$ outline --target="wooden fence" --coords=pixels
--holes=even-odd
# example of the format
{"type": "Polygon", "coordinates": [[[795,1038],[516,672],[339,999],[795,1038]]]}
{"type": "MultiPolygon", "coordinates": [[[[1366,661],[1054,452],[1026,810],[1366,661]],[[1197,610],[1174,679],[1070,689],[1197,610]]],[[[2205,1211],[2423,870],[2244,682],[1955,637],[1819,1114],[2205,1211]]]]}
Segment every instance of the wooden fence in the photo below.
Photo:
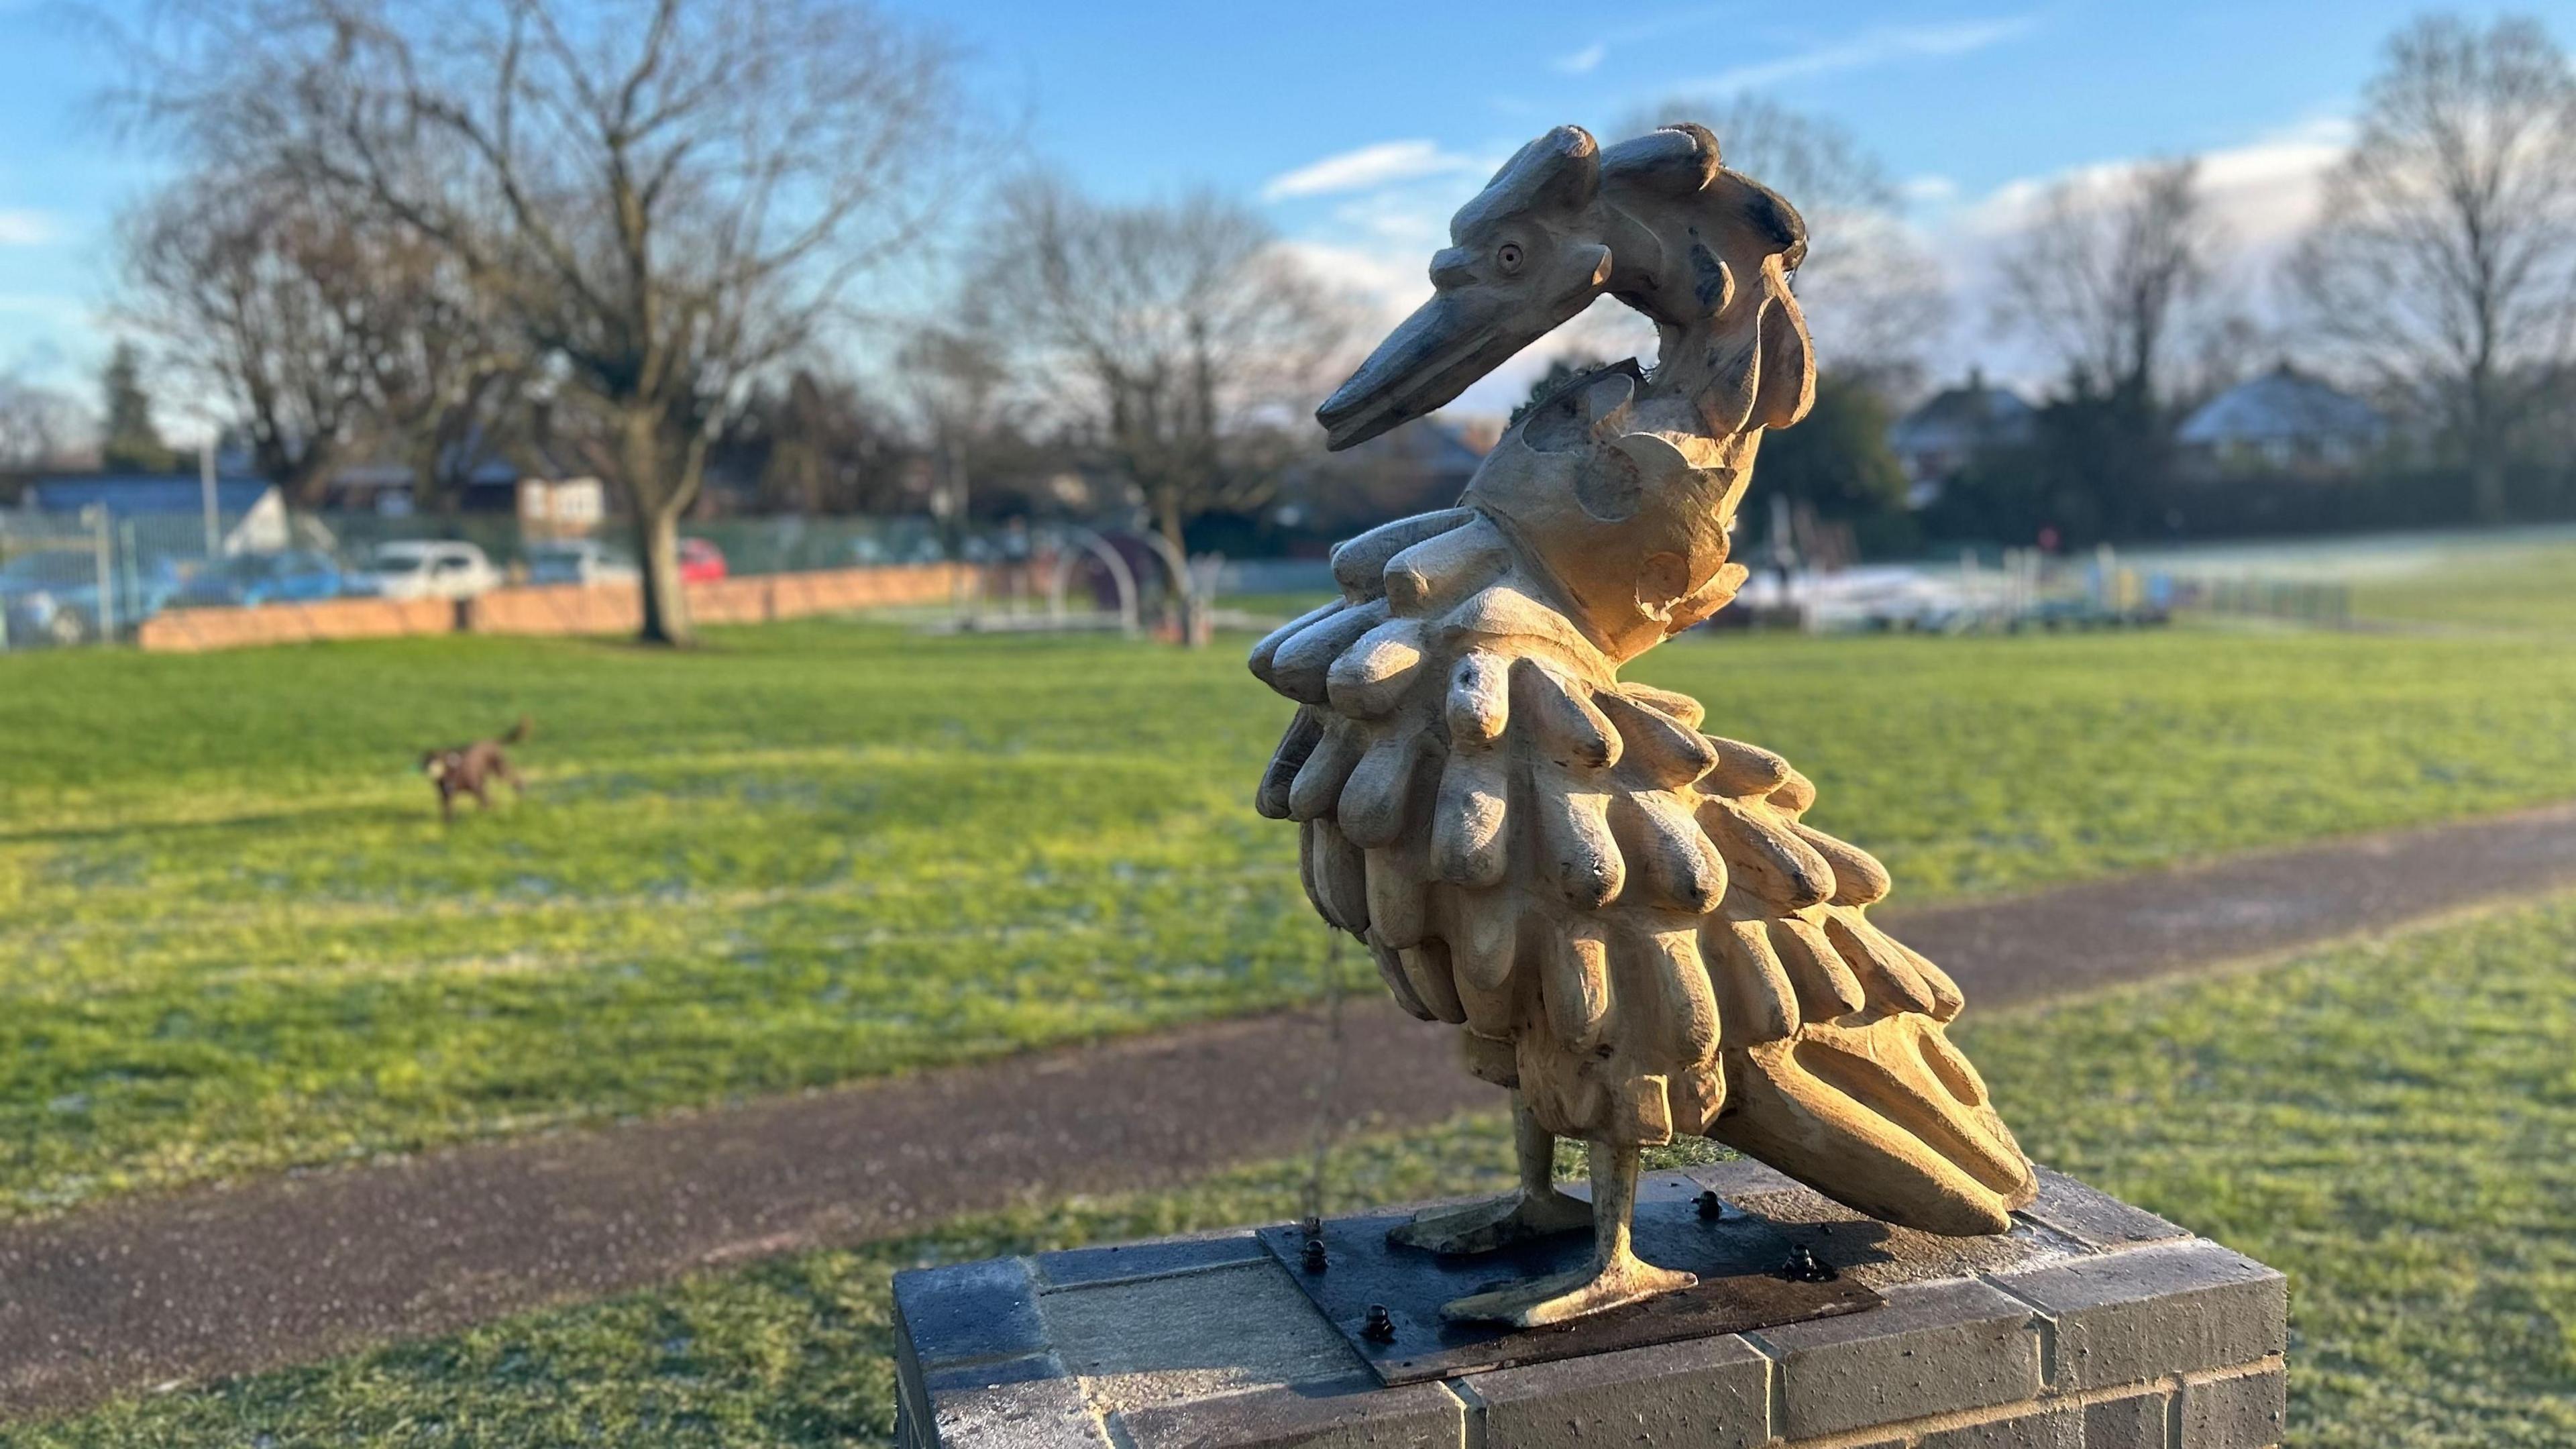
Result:
{"type": "MultiPolygon", "coordinates": [[[[148,652],[198,652],[283,643],[465,632],[512,635],[604,635],[635,632],[641,625],[640,589],[627,585],[504,587],[465,601],[345,598],[309,603],[274,603],[257,606],[165,610],[142,624],[137,641],[148,652]]],[[[979,570],[971,565],[929,564],[847,569],[738,578],[686,585],[691,618],[699,624],[752,623],[876,607],[943,603],[979,582],[979,570]]]]}

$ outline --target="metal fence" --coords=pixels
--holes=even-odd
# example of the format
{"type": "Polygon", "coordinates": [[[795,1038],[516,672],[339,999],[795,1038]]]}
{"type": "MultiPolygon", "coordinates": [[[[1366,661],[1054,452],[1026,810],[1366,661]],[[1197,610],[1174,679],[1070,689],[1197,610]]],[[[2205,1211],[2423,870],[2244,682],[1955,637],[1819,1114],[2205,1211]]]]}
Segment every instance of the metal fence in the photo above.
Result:
{"type": "MultiPolygon", "coordinates": [[[[120,521],[94,508],[78,515],[0,515],[0,648],[73,645],[119,635],[166,602],[154,581],[171,575],[157,561],[134,521],[120,521]]],[[[201,550],[204,537],[201,523],[193,542],[201,550]]]]}
{"type": "MultiPolygon", "coordinates": [[[[526,582],[536,549],[568,541],[554,532],[524,530],[515,515],[287,514],[271,504],[244,514],[118,514],[96,507],[73,513],[0,508],[0,649],[48,648],[131,638],[143,622],[164,610],[317,601],[357,591],[380,547],[405,541],[457,541],[477,546],[503,582],[526,582]]],[[[762,517],[690,521],[681,532],[718,548],[728,576],[758,576],[895,564],[1064,560],[1070,567],[1049,567],[1055,592],[1071,591],[1134,621],[1140,600],[1162,593],[1164,569],[1141,531],[1109,539],[1070,525],[958,535],[928,517],[762,517]]],[[[616,559],[629,555],[625,526],[612,519],[592,536],[616,559]]]]}

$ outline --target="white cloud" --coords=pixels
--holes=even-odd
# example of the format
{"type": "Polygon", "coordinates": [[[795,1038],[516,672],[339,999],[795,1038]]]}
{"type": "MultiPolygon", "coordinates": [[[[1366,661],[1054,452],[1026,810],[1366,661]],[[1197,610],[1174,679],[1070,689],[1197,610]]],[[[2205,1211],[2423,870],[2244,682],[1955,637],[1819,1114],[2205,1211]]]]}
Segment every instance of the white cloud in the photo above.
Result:
{"type": "Polygon", "coordinates": [[[1862,69],[1908,59],[1950,57],[1976,52],[2021,36],[2037,26],[2037,14],[1927,25],[1874,27],[1850,38],[1765,61],[1738,66],[1675,89],[1721,93],[1773,85],[1784,81],[1862,69]]]}
{"type": "Polygon", "coordinates": [[[2212,152],[2203,157],[2201,180],[2208,193],[2211,209],[2238,245],[2267,248],[2287,243],[2312,222],[2321,203],[2323,178],[2344,156],[2352,134],[2349,122],[2338,119],[2316,122],[2250,145],[2212,152]]]}
{"type": "Polygon", "coordinates": [[[1597,30],[1591,44],[1553,59],[1552,68],[1567,74],[1582,75],[1594,72],[1615,48],[1623,50],[1648,41],[1692,30],[1737,17],[1743,8],[1740,3],[1703,6],[1657,15],[1637,23],[1597,30]]]}
{"type": "MultiPolygon", "coordinates": [[[[2200,153],[2200,181],[2206,213],[2233,249],[2268,250],[2285,244],[2303,230],[2316,214],[2324,175],[2344,155],[2352,130],[2344,118],[2316,118],[2242,145],[2200,153]]],[[[2005,183],[1967,207],[1955,218],[1958,230],[1971,237],[1994,239],[2016,233],[2033,222],[2049,189],[2065,181],[2105,190],[2138,163],[2135,159],[2085,165],[2054,174],[2021,178],[2005,183]]]]}
{"type": "Polygon", "coordinates": [[[39,246],[53,241],[60,234],[53,218],[45,212],[27,209],[0,210],[0,246],[39,246]]]}
{"type": "Polygon", "coordinates": [[[1423,262],[1385,249],[1356,247],[1312,240],[1291,240],[1281,244],[1283,250],[1311,271],[1333,283],[1382,314],[1389,323],[1420,303],[1431,291],[1423,262]]]}
{"type": "MultiPolygon", "coordinates": [[[[2346,152],[2353,129],[2344,117],[2319,117],[2238,145],[2199,153],[2204,216],[2221,249],[2223,278],[2239,304],[2263,321],[2269,307],[2264,284],[2321,206],[2324,177],[2346,152]]],[[[2125,158],[2015,179],[1974,198],[1924,199],[1930,211],[1930,238],[1955,288],[1957,330],[1951,351],[1930,358],[1936,378],[1955,374],[1976,360],[1991,373],[2036,389],[2053,381],[2054,363],[2023,338],[2000,336],[1987,324],[2000,291],[1999,259],[2036,219],[2049,189],[2066,181],[2107,194],[2111,185],[2146,158],[2125,158]]]]}
{"type": "Polygon", "coordinates": [[[1930,174],[1906,179],[1898,188],[1900,194],[1908,201],[1933,206],[1945,205],[1955,201],[1959,194],[1959,187],[1955,180],[1944,175],[1930,174]]]}
{"type": "Polygon", "coordinates": [[[1456,171],[1468,166],[1466,159],[1449,152],[1431,140],[1411,139],[1378,143],[1330,156],[1274,177],[1262,187],[1261,197],[1268,201],[1362,190],[1392,182],[1456,171]]]}

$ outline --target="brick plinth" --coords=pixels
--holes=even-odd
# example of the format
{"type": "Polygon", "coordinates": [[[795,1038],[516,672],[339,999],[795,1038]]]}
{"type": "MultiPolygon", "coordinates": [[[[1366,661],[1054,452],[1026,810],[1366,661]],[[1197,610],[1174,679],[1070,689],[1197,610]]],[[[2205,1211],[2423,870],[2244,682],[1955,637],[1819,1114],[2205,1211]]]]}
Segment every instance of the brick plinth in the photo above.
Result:
{"type": "Polygon", "coordinates": [[[1574,1449],[1607,1443],[1809,1449],[2263,1449],[2284,1437],[2286,1282],[2279,1273],[2055,1173],[2008,1236],[1970,1240],[1935,1239],[1866,1220],[1753,1163],[1730,1163],[1690,1174],[1881,1291],[1884,1305],[1849,1316],[1384,1389],[1247,1231],[907,1272],[896,1279],[902,1449],[1574,1449]]]}

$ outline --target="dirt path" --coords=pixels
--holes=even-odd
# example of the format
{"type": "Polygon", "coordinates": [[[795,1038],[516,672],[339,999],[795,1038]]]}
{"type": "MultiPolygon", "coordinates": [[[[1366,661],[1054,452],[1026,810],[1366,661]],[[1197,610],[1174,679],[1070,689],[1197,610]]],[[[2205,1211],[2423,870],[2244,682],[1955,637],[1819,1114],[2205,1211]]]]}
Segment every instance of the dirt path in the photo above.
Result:
{"type": "MultiPolygon", "coordinates": [[[[57,1221],[0,1228],[0,1411],[60,1411],[141,1386],[303,1361],[394,1336],[438,1331],[540,1303],[593,1296],[708,1266],[819,1244],[881,1237],[1023,1198],[1174,1184],[1223,1165],[1296,1152],[1316,1122],[1321,1015],[1302,1012],[1230,1022],[586,1133],[572,1133],[107,1206],[57,1221]]],[[[1903,936],[1952,969],[1977,1006],[1993,1007],[2371,932],[2490,901],[2576,886],[2576,806],[2346,841],[1887,917],[1903,936]]],[[[1499,1098],[1455,1069],[1445,1044],[1369,991],[1349,1011],[1340,1111],[1381,1128],[1428,1123],[1499,1098]]]]}

